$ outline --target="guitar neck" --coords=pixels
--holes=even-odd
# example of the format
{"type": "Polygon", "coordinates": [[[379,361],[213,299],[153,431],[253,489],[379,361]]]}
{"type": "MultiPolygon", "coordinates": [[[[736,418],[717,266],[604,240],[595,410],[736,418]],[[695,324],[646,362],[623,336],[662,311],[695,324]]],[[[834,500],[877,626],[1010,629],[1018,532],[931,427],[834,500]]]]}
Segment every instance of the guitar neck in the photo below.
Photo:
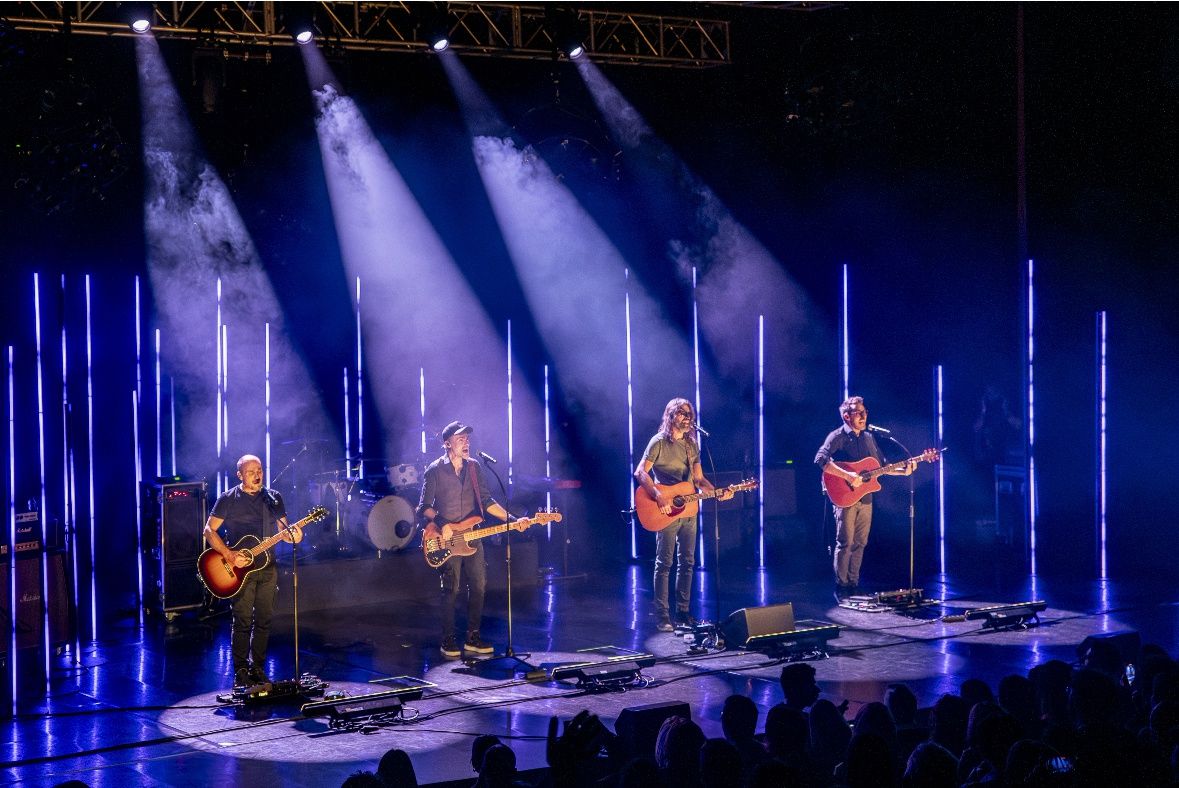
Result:
{"type": "Polygon", "coordinates": [[[468,543],[480,539],[503,533],[514,527],[519,528],[529,527],[541,521],[540,518],[530,518],[526,520],[518,520],[506,522],[499,525],[482,528],[465,532],[462,535],[468,543]]]}
{"type": "MultiPolygon", "coordinates": [[[[288,528],[279,529],[277,533],[263,540],[256,546],[252,548],[248,548],[247,551],[253,558],[273,547],[280,541],[288,528]]],[[[302,527],[310,518],[306,517],[287,527],[291,529],[302,527]]]]}
{"type": "Polygon", "coordinates": [[[866,479],[873,479],[877,477],[888,473],[893,470],[903,467],[911,461],[920,462],[930,461],[930,458],[924,455],[913,457],[904,460],[888,464],[863,474],[866,479]]]}

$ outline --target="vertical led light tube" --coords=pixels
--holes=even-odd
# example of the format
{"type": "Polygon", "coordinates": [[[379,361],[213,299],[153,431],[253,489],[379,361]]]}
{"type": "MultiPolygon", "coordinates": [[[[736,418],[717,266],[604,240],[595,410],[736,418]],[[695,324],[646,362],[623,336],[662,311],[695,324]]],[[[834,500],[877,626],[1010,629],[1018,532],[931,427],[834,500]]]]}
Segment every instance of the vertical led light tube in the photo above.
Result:
{"type": "Polygon", "coordinates": [[[154,344],[155,408],[156,461],[155,466],[156,470],[155,474],[158,478],[163,475],[162,454],[163,437],[162,426],[162,409],[161,350],[161,331],[157,328],[154,333],[154,344]]]}
{"type": "MultiPolygon", "coordinates": [[[[945,530],[945,462],[944,457],[937,464],[938,533],[939,570],[944,579],[946,571],[945,530]]],[[[939,449],[944,445],[944,387],[943,366],[939,364],[935,368],[936,434],[936,444],[939,449]]]]}
{"type": "MultiPolygon", "coordinates": [[[[634,456],[633,392],[632,342],[629,286],[625,292],[624,308],[625,324],[625,345],[627,377],[628,462],[627,486],[629,493],[630,511],[634,511],[634,495],[633,472],[635,467],[634,456]]],[[[637,558],[637,530],[633,513],[631,518],[631,559],[637,558]]],[[[624,275],[629,285],[629,269],[624,269],[624,275]]]]}
{"type": "Polygon", "coordinates": [[[849,398],[850,385],[849,320],[849,266],[845,263],[842,267],[841,331],[841,357],[840,361],[842,382],[842,402],[849,398]]]}
{"type": "Polygon", "coordinates": [[[424,367],[420,367],[419,372],[419,386],[420,406],[421,428],[421,452],[424,458],[427,452],[426,429],[426,411],[425,388],[424,367]]]}
{"type": "MultiPolygon", "coordinates": [[[[223,410],[221,422],[222,426],[222,436],[221,440],[222,454],[229,444],[228,390],[228,323],[223,323],[221,327],[221,336],[222,346],[221,355],[223,367],[222,372],[222,406],[223,410]]],[[[227,480],[227,488],[232,485],[227,480]]]]}
{"type": "Polygon", "coordinates": [[[1096,423],[1097,429],[1097,441],[1095,507],[1100,579],[1108,578],[1107,551],[1107,398],[1107,313],[1103,310],[1097,313],[1096,319],[1097,393],[1096,423]]]}
{"type": "MultiPolygon", "coordinates": [[[[46,517],[47,494],[46,489],[46,457],[44,411],[44,387],[40,296],[39,281],[39,274],[33,273],[34,295],[35,337],[39,466],[39,476],[40,490],[38,518],[41,545],[46,545],[47,528],[46,517]]],[[[44,652],[44,675],[47,687],[50,676],[50,645],[48,613],[48,553],[42,549],[41,554],[42,571],[41,576],[41,601],[39,614],[44,652]]]]}
{"type": "Polygon", "coordinates": [[[363,459],[365,455],[364,446],[363,412],[363,362],[361,316],[361,280],[357,275],[355,292],[356,304],[356,367],[357,429],[357,448],[358,454],[362,459],[359,476],[363,479],[364,473],[363,459]]]}
{"type": "MultiPolygon", "coordinates": [[[[62,306],[61,329],[61,353],[62,429],[63,509],[63,522],[68,530],[68,542],[67,547],[70,556],[71,570],[70,579],[74,611],[79,611],[79,581],[77,551],[77,522],[73,455],[70,446],[71,432],[69,426],[70,401],[69,396],[68,352],[68,339],[65,315],[68,311],[65,306],[67,293],[66,278],[64,273],[61,277],[61,302],[62,306]]],[[[75,626],[74,631],[76,636],[80,627],[75,626]]]]}
{"type": "Polygon", "coordinates": [[[349,396],[349,371],[348,367],[344,367],[343,372],[343,413],[344,419],[345,465],[345,477],[349,477],[352,473],[351,469],[352,465],[350,417],[349,396]]]}
{"type": "Polygon", "coordinates": [[[765,514],[764,510],[765,494],[765,420],[764,362],[765,348],[764,315],[759,315],[758,326],[757,374],[758,422],[757,432],[758,456],[758,478],[760,482],[758,489],[758,567],[764,570],[765,566],[765,514]]]}
{"type": "Polygon", "coordinates": [[[176,407],[174,377],[169,376],[169,380],[170,392],[169,396],[171,452],[171,475],[176,477],[177,473],[176,438],[176,407]]]}
{"type": "Polygon", "coordinates": [[[1036,548],[1036,523],[1038,503],[1037,498],[1035,466],[1035,413],[1034,390],[1034,261],[1029,258],[1027,262],[1026,277],[1026,368],[1027,434],[1027,473],[1030,570],[1034,577],[1037,573],[1036,548]]]}
{"type": "Polygon", "coordinates": [[[139,625],[144,624],[144,557],[142,547],[142,456],[140,443],[139,420],[139,398],[137,392],[132,390],[132,415],[134,458],[134,485],[137,559],[138,615],[139,625]]]}
{"type": "Polygon", "coordinates": [[[88,455],[87,467],[88,473],[89,557],[91,640],[97,640],[97,604],[95,560],[96,552],[96,529],[94,465],[94,434],[93,381],[92,368],[93,364],[91,298],[90,276],[86,274],[85,281],[86,356],[88,455]]]}
{"type": "Polygon", "coordinates": [[[270,488],[271,482],[271,384],[270,380],[271,360],[270,323],[266,322],[264,326],[264,383],[265,435],[265,452],[266,486],[270,488]]]}
{"type": "Polygon", "coordinates": [[[507,423],[508,455],[507,459],[508,465],[507,474],[509,491],[513,482],[513,455],[514,451],[513,440],[513,432],[514,426],[513,417],[512,342],[511,320],[508,318],[507,325],[507,423]]]}
{"type": "MultiPolygon", "coordinates": [[[[694,401],[693,405],[697,422],[700,417],[701,398],[700,391],[700,364],[697,283],[697,268],[693,265],[692,274],[693,348],[694,376],[694,401]]],[[[703,507],[699,507],[697,513],[697,530],[698,538],[697,553],[697,565],[702,567],[706,565],[705,547],[706,543],[704,531],[703,507]]],[[[698,446],[701,438],[698,431],[696,437],[698,446]]]]}
{"type": "MultiPolygon", "coordinates": [[[[545,462],[545,478],[552,480],[551,463],[550,402],[549,367],[546,363],[543,367],[544,420],[545,462]]],[[[552,484],[546,484],[546,510],[552,510],[552,484]]],[[[546,524],[547,537],[551,540],[552,522],[546,524]]]]}
{"type": "MultiPolygon", "coordinates": [[[[16,545],[15,458],[14,356],[14,347],[10,345],[7,349],[8,369],[7,381],[8,401],[8,466],[9,470],[8,489],[8,545],[16,545]]],[[[16,715],[17,677],[19,673],[19,653],[16,640],[16,626],[9,625],[8,632],[7,654],[12,655],[9,673],[11,679],[10,694],[12,715],[16,715]]],[[[8,552],[8,600],[17,599],[16,590],[16,560],[15,549],[8,552]]]]}
{"type": "Polygon", "coordinates": [[[215,332],[216,354],[216,438],[215,442],[217,463],[216,486],[216,492],[218,496],[223,492],[222,461],[222,423],[223,387],[222,372],[223,368],[222,359],[222,281],[219,276],[216,283],[216,327],[215,332]]]}

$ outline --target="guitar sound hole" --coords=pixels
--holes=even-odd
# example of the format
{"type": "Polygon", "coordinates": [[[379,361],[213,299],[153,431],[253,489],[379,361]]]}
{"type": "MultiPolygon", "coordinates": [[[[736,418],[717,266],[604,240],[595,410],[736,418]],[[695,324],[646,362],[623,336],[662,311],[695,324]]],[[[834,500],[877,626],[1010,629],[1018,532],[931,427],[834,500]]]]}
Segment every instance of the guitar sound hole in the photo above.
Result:
{"type": "Polygon", "coordinates": [[[682,496],[675,496],[672,500],[672,505],[676,508],[682,508],[685,504],[684,500],[682,496]]]}

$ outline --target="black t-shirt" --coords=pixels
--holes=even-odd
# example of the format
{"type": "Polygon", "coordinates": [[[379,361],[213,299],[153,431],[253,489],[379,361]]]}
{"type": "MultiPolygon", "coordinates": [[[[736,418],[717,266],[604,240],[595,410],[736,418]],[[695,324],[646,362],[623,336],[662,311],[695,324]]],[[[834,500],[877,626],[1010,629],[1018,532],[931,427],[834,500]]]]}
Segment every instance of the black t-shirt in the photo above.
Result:
{"type": "Polygon", "coordinates": [[[280,494],[275,491],[271,491],[276,503],[272,505],[263,491],[252,495],[243,491],[239,485],[223,493],[214,504],[211,515],[224,520],[229,540],[236,540],[246,535],[252,535],[262,539],[274,534],[277,529],[275,523],[286,515],[285,505],[280,494]]]}

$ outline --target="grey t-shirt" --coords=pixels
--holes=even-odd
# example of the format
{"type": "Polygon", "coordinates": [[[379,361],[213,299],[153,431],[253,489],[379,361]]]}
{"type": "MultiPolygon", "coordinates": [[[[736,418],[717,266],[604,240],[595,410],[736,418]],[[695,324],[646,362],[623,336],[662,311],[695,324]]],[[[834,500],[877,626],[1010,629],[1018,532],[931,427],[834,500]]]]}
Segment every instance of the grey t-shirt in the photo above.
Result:
{"type": "Polygon", "coordinates": [[[666,439],[657,433],[649,442],[643,456],[644,462],[649,460],[653,463],[651,475],[654,481],[659,484],[671,485],[690,480],[692,476],[692,469],[699,461],[699,450],[695,442],[686,438],[676,441],[666,439]]]}

